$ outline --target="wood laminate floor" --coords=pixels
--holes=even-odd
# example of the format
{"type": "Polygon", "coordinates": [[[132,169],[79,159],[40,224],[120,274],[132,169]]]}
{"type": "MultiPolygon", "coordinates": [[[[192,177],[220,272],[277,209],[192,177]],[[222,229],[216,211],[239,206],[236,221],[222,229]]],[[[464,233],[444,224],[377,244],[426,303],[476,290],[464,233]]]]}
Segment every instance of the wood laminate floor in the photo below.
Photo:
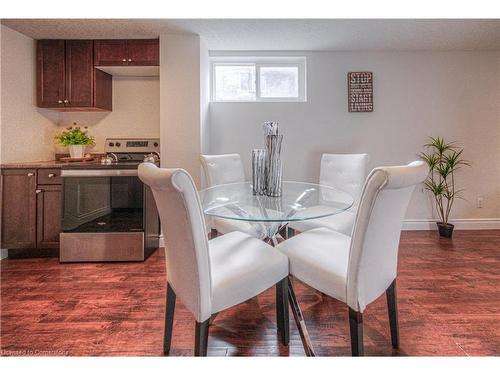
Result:
{"type": "MultiPolygon", "coordinates": [[[[1,261],[1,355],[138,356],[161,356],[165,306],[165,271],[163,250],[158,250],[145,263],[60,264],[57,258],[9,259],[1,261]]],[[[415,231],[402,233],[400,248],[398,291],[401,347],[398,351],[391,348],[385,295],[369,306],[364,315],[365,354],[371,355],[435,356],[500,355],[500,231],[456,231],[453,240],[440,239],[434,231],[415,231]]],[[[258,297],[219,314],[210,330],[208,354],[213,356],[256,355],[303,356],[304,352],[291,314],[291,340],[288,348],[279,344],[275,327],[274,294],[274,288],[258,297]]],[[[343,304],[323,296],[295,281],[295,287],[317,354],[325,356],[350,356],[347,308],[343,304]]],[[[192,355],[194,335],[194,319],[178,301],[175,317],[171,355],[192,355]]]]}

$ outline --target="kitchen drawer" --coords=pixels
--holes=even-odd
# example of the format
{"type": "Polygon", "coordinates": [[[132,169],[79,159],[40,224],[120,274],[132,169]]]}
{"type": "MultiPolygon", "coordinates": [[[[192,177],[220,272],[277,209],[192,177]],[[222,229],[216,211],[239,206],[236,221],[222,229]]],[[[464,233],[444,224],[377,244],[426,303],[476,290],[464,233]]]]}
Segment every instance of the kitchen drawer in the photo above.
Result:
{"type": "Polygon", "coordinates": [[[38,169],[38,177],[37,182],[40,186],[41,185],[61,184],[61,170],[59,169],[38,169]]]}

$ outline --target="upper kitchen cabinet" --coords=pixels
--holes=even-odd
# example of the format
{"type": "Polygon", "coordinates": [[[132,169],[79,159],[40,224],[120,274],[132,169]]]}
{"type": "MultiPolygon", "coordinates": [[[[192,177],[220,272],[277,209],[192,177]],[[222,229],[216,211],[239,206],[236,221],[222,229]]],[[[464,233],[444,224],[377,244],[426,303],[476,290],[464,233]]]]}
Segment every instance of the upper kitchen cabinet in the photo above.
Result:
{"type": "Polygon", "coordinates": [[[139,66],[159,66],[159,39],[154,39],[152,40],[127,40],[128,50],[128,59],[127,61],[128,65],[139,66]]]}
{"type": "Polygon", "coordinates": [[[121,66],[125,65],[132,66],[159,66],[159,39],[133,39],[129,40],[94,40],[94,66],[121,66]]]}
{"type": "Polygon", "coordinates": [[[126,65],[128,53],[127,52],[127,40],[94,40],[94,65],[99,66],[105,66],[126,65]]]}
{"type": "Polygon", "coordinates": [[[93,40],[40,40],[37,44],[37,103],[38,107],[55,109],[61,111],[112,111],[112,76],[96,69],[93,64],[94,56],[93,40]]]}
{"type": "Polygon", "coordinates": [[[94,72],[93,61],[93,45],[92,41],[84,40],[65,41],[66,87],[65,104],[69,104],[73,107],[92,107],[93,101],[93,89],[94,81],[93,76],[94,72]]]}
{"type": "Polygon", "coordinates": [[[62,40],[40,40],[37,44],[37,101],[38,107],[50,108],[57,107],[64,107],[65,91],[65,42],[62,40]]]}

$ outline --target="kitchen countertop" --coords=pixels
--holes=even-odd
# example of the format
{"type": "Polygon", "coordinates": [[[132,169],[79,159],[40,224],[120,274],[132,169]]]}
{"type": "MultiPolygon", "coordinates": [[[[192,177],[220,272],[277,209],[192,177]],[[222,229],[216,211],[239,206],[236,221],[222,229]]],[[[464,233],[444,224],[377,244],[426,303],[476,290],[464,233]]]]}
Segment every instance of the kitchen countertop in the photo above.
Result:
{"type": "Polygon", "coordinates": [[[64,166],[71,165],[78,165],[95,164],[99,162],[102,157],[106,155],[105,153],[101,152],[92,152],[85,155],[90,156],[95,159],[91,161],[79,162],[65,162],[58,160],[61,158],[70,156],[66,153],[55,153],[55,159],[46,161],[29,161],[11,162],[0,164],[0,169],[38,169],[61,168],[64,166]]]}
{"type": "Polygon", "coordinates": [[[72,163],[57,161],[59,160],[52,160],[50,161],[44,161],[22,162],[14,162],[1,164],[0,167],[2,169],[37,169],[56,168],[60,168],[64,166],[76,164],[82,165],[95,164],[97,163],[95,161],[85,162],[70,162],[72,163]]]}

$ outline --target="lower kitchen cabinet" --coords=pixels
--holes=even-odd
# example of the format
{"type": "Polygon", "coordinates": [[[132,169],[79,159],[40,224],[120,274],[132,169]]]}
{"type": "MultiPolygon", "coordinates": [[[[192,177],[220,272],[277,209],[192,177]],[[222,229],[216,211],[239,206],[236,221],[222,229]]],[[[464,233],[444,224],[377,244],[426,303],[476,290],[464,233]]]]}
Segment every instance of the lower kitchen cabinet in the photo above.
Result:
{"type": "Polygon", "coordinates": [[[61,227],[61,185],[41,185],[36,189],[37,205],[37,248],[59,248],[59,235],[61,227]]]}
{"type": "Polygon", "coordinates": [[[43,185],[37,185],[37,175],[44,169],[2,169],[1,174],[1,249],[43,249],[58,248],[61,217],[61,184],[43,185]]]}
{"type": "Polygon", "coordinates": [[[1,194],[2,198],[2,216],[1,220],[2,226],[2,236],[1,247],[6,249],[32,248],[36,247],[36,224],[37,220],[36,209],[36,169],[4,169],[2,172],[1,194]]]}

